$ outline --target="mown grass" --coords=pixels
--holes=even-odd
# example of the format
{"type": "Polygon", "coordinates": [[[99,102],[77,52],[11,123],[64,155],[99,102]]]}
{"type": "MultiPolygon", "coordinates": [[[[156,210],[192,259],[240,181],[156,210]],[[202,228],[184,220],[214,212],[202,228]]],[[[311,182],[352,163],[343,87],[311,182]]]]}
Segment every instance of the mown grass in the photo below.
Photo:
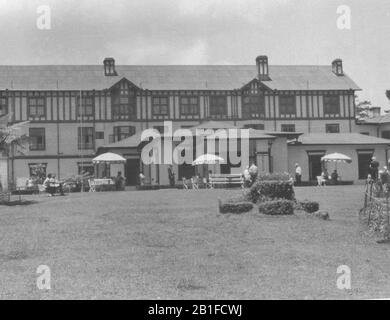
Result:
{"type": "Polygon", "coordinates": [[[238,195],[238,190],[212,190],[202,191],[168,190],[74,194],[64,197],[33,196],[24,198],[38,202],[27,206],[0,207],[0,298],[5,299],[98,299],[276,299],[379,298],[390,297],[390,246],[362,237],[359,231],[358,211],[362,205],[363,186],[296,188],[296,198],[320,201],[320,208],[330,212],[331,221],[324,221],[298,214],[291,216],[262,216],[255,211],[239,215],[223,215],[218,213],[218,198],[225,199],[238,195]],[[338,265],[348,265],[352,271],[352,290],[342,291],[336,287],[338,265]],[[38,290],[36,284],[38,265],[48,265],[51,270],[51,290],[45,291],[38,290]]]}

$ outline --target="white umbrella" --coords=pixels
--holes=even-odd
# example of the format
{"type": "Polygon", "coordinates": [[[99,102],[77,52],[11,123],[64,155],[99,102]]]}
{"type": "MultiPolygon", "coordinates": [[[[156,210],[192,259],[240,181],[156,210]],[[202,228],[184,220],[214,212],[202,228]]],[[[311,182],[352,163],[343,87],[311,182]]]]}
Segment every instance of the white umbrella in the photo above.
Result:
{"type": "Polygon", "coordinates": [[[335,168],[337,172],[337,164],[338,162],[351,163],[352,161],[353,160],[349,157],[343,154],[339,153],[334,153],[323,156],[321,159],[321,161],[328,162],[335,162],[335,168]]]}
{"type": "Polygon", "coordinates": [[[203,154],[194,160],[192,164],[193,166],[198,165],[210,164],[214,164],[223,163],[225,160],[221,157],[211,154],[203,154]]]}
{"type": "Polygon", "coordinates": [[[334,153],[326,155],[321,158],[321,161],[330,162],[342,162],[351,163],[352,161],[353,160],[349,157],[343,154],[339,153],[334,153]]]}
{"type": "Polygon", "coordinates": [[[92,159],[92,162],[97,164],[100,163],[108,163],[112,164],[117,163],[122,163],[126,162],[126,159],[119,155],[114,153],[108,152],[103,154],[102,154],[92,159]]]}

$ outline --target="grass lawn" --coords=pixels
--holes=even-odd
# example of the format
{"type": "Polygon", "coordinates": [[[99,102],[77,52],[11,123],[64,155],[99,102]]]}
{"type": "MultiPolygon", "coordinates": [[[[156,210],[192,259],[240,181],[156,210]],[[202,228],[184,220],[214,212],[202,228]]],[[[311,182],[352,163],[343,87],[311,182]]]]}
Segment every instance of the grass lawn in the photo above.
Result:
{"type": "Polygon", "coordinates": [[[358,211],[363,203],[363,186],[322,187],[295,188],[297,199],[312,199],[320,202],[320,207],[330,213],[330,222],[300,215],[278,217],[260,215],[255,211],[241,215],[222,215],[218,213],[217,200],[230,197],[240,192],[236,190],[204,190],[200,191],[172,190],[72,194],[66,197],[28,196],[23,198],[35,199],[37,203],[24,206],[0,207],[0,298],[43,299],[99,299],[274,299],[379,298],[390,297],[390,244],[378,244],[372,239],[362,237],[359,231],[358,211]],[[341,291],[336,286],[337,275],[336,270],[339,265],[348,265],[352,271],[352,289],[341,291]],[[41,291],[36,286],[38,265],[48,265],[51,270],[51,290],[41,291]]]}

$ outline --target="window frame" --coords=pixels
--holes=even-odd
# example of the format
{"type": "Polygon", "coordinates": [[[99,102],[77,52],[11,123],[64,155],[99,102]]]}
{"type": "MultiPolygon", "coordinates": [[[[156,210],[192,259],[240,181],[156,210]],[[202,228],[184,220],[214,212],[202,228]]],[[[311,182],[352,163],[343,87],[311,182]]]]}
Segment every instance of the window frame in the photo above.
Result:
{"type": "Polygon", "coordinates": [[[288,94],[286,95],[280,95],[279,98],[279,112],[280,116],[295,116],[296,114],[296,96],[293,94],[288,94]],[[289,104],[289,102],[292,102],[292,104],[289,104]]]}
{"type": "Polygon", "coordinates": [[[198,116],[200,111],[200,100],[198,96],[181,96],[179,102],[179,108],[180,116],[198,116]],[[188,103],[184,104],[183,101],[183,99],[188,99],[189,102],[192,99],[196,99],[196,103],[188,103]],[[186,107],[189,109],[186,111],[193,111],[191,112],[183,112],[184,107],[186,107]]]}
{"type": "Polygon", "coordinates": [[[323,109],[324,115],[330,115],[334,116],[335,115],[340,115],[341,108],[340,103],[340,96],[335,94],[330,94],[326,95],[323,95],[323,109]],[[332,104],[332,101],[326,101],[330,99],[330,100],[334,99],[335,105],[332,104]],[[332,110],[332,108],[335,108],[336,106],[337,110],[332,110]]]}
{"type": "MultiPolygon", "coordinates": [[[[39,127],[40,128],[32,127],[34,128],[29,128],[29,136],[30,140],[29,145],[29,150],[32,151],[42,151],[46,150],[46,137],[45,128],[39,127]],[[31,140],[32,136],[33,138],[32,131],[39,131],[37,130],[42,130],[43,134],[42,137],[43,137],[42,141],[43,140],[42,144],[32,144],[31,140]],[[34,147],[35,146],[37,147],[34,147]]],[[[36,137],[38,137],[37,135],[36,137]]]]}
{"type": "Polygon", "coordinates": [[[152,115],[155,116],[165,116],[163,117],[169,116],[169,97],[167,96],[152,96],[152,115]],[[162,98],[163,99],[166,99],[166,103],[161,103],[162,98]],[[162,107],[166,107],[166,108],[165,112],[162,112],[162,107]],[[158,101],[157,103],[155,102],[158,101]]]}
{"type": "Polygon", "coordinates": [[[340,124],[338,123],[327,123],[329,124],[325,124],[325,133],[340,133],[340,124]],[[336,125],[338,129],[336,130],[338,131],[333,132],[329,132],[331,131],[327,128],[333,127],[331,126],[336,127],[336,125]]]}
{"type": "Polygon", "coordinates": [[[281,132],[296,132],[296,129],[295,124],[281,124],[281,132]],[[286,130],[287,128],[291,129],[291,128],[294,130],[286,130]]]}
{"type": "Polygon", "coordinates": [[[226,95],[212,95],[210,96],[209,97],[209,113],[210,117],[217,118],[226,118],[228,114],[227,97],[226,95]]]}
{"type": "Polygon", "coordinates": [[[114,140],[115,142],[123,140],[132,136],[136,133],[136,129],[135,126],[114,126],[113,130],[114,140]],[[121,132],[123,128],[127,128],[129,132],[121,132]],[[124,135],[123,137],[121,136],[124,135]]]}
{"type": "Polygon", "coordinates": [[[30,96],[32,97],[28,97],[27,102],[28,117],[31,118],[46,118],[46,97],[44,96],[30,96]],[[39,104],[32,105],[31,102],[33,100],[41,100],[43,101],[43,105],[39,104]],[[43,114],[38,114],[38,108],[42,108],[43,112],[43,114]],[[32,108],[35,108],[36,114],[34,114],[31,112],[32,108]]]}
{"type": "Polygon", "coordinates": [[[126,82],[119,83],[119,87],[113,89],[111,99],[111,116],[113,120],[132,120],[137,118],[137,104],[136,93],[130,85],[126,82]],[[127,102],[123,102],[122,98],[123,99],[127,99],[127,102]]]}
{"type": "Polygon", "coordinates": [[[265,97],[264,95],[256,94],[246,94],[242,96],[242,118],[250,118],[248,119],[257,118],[265,118],[265,97]],[[251,100],[253,99],[257,99],[257,102],[251,101],[249,103],[245,101],[247,99],[251,100]],[[250,109],[249,111],[248,113],[248,109],[250,109]]]}
{"type": "Polygon", "coordinates": [[[95,132],[94,127],[78,127],[78,150],[91,150],[95,148],[95,132]],[[92,141],[88,143],[82,142],[82,138],[87,136],[91,136],[92,140],[92,141]],[[83,134],[83,130],[90,130],[91,132],[91,134],[85,135],[83,134]]]}
{"type": "Polygon", "coordinates": [[[80,96],[78,95],[76,99],[77,112],[77,116],[80,117],[93,117],[95,112],[95,100],[93,95],[82,96],[82,105],[80,105],[80,96]],[[84,109],[84,111],[88,110],[85,108],[89,107],[91,112],[89,113],[85,112],[81,113],[81,110],[84,109]],[[91,100],[91,104],[87,106],[85,102],[86,99],[90,99],[91,100]]]}

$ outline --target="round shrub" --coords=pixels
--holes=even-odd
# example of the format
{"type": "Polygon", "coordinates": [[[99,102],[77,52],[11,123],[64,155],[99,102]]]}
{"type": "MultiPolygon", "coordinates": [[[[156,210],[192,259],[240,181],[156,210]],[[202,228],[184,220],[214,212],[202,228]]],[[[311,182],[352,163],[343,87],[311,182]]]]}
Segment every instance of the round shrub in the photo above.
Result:
{"type": "Polygon", "coordinates": [[[219,202],[219,212],[222,213],[235,213],[237,214],[247,212],[253,209],[253,204],[250,202],[228,202],[222,203],[220,200],[219,202]]]}
{"type": "Polygon", "coordinates": [[[294,214],[294,202],[290,200],[286,200],[282,199],[280,200],[276,200],[266,201],[259,204],[258,208],[260,213],[268,215],[290,215],[294,214]]]}
{"type": "Polygon", "coordinates": [[[279,180],[281,181],[264,181],[260,180],[253,184],[249,190],[246,195],[246,199],[251,202],[256,203],[260,201],[264,201],[278,199],[295,200],[295,195],[293,187],[293,183],[291,180],[285,181],[279,180]]]}
{"type": "Polygon", "coordinates": [[[319,210],[319,204],[318,202],[305,200],[306,201],[300,201],[299,204],[300,206],[305,212],[309,213],[313,213],[319,210]]]}

